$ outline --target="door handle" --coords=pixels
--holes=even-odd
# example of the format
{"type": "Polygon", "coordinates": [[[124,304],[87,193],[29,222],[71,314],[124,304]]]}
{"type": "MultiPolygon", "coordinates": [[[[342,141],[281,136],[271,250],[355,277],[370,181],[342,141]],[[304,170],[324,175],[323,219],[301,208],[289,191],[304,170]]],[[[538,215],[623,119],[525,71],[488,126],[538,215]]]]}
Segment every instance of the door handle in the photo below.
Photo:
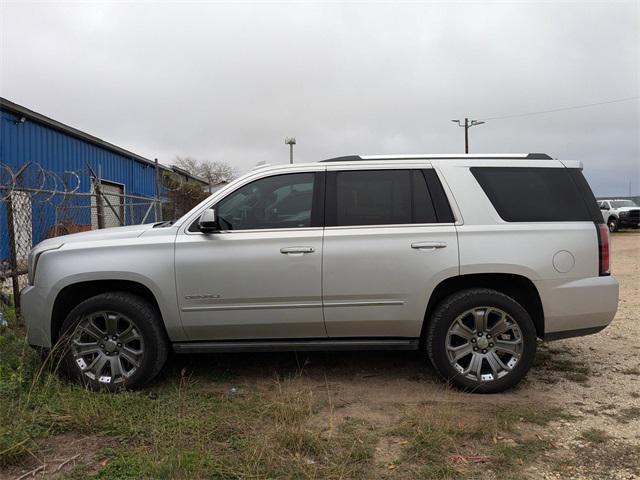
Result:
{"type": "Polygon", "coordinates": [[[411,248],[421,250],[432,250],[444,248],[448,245],[446,242],[440,242],[432,241],[430,242],[415,242],[411,244],[411,248]]]}
{"type": "Polygon", "coordinates": [[[285,254],[291,254],[295,255],[297,254],[299,255],[307,253],[311,253],[315,251],[316,250],[312,247],[299,246],[296,246],[292,247],[284,247],[280,249],[280,253],[285,254]]]}

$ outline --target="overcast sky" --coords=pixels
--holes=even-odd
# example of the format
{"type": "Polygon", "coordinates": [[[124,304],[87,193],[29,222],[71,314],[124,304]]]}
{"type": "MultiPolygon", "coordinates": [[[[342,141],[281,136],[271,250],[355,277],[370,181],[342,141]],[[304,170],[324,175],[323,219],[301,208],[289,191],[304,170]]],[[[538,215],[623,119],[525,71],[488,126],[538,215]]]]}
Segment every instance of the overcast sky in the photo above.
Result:
{"type": "MultiPolygon", "coordinates": [[[[122,2],[33,2],[0,0],[0,95],[39,112],[149,158],[170,164],[176,155],[227,161],[242,173],[259,162],[280,163],[289,161],[284,136],[296,136],[295,161],[310,161],[347,154],[464,152],[463,131],[449,120],[466,117],[482,119],[640,96],[640,2],[422,2],[400,3],[122,2]]],[[[492,120],[470,130],[470,152],[546,152],[554,157],[583,160],[589,181],[598,195],[627,194],[631,180],[634,195],[640,193],[640,101],[630,101],[542,115],[492,120]]]]}

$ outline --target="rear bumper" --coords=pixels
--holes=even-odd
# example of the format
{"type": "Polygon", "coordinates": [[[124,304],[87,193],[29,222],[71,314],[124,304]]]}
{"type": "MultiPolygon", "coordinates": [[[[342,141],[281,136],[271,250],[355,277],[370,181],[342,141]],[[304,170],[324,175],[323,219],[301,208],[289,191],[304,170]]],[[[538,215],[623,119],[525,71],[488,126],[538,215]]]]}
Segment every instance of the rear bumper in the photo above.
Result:
{"type": "Polygon", "coordinates": [[[545,340],[551,340],[595,333],[609,325],[615,316],[618,305],[618,294],[619,288],[617,280],[612,276],[604,276],[579,279],[566,280],[548,280],[535,282],[541,297],[545,319],[545,340]]]}
{"type": "Polygon", "coordinates": [[[27,340],[30,345],[40,347],[51,348],[51,336],[50,311],[47,307],[47,298],[44,291],[34,286],[28,286],[21,290],[21,314],[25,322],[27,329],[27,340]]]}

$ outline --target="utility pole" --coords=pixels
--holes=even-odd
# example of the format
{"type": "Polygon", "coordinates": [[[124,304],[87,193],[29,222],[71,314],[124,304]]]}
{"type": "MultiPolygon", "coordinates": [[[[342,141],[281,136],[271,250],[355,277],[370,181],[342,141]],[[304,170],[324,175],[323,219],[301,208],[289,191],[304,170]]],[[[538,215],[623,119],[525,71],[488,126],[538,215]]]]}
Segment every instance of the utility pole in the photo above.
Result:
{"type": "Polygon", "coordinates": [[[296,143],[296,141],[295,137],[286,137],[285,140],[285,144],[289,145],[290,149],[290,164],[293,164],[293,145],[297,144],[296,143]]]}
{"type": "Polygon", "coordinates": [[[460,127],[463,127],[465,130],[465,154],[469,153],[468,130],[472,127],[486,123],[483,121],[471,120],[470,122],[468,118],[464,118],[464,124],[462,124],[461,120],[450,120],[455,123],[460,127]]]}

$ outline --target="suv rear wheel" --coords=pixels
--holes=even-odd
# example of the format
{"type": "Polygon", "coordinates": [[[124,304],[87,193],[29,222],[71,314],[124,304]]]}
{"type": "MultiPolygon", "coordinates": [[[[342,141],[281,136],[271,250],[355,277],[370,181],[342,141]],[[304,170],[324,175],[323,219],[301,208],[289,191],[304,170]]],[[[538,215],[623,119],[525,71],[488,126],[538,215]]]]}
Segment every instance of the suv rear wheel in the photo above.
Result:
{"type": "Polygon", "coordinates": [[[483,393],[491,393],[500,392],[515,385],[526,375],[534,360],[536,348],[536,331],[530,316],[524,308],[511,297],[490,289],[469,289],[453,294],[440,303],[433,314],[427,333],[426,344],[428,355],[437,371],[452,384],[465,390],[483,393]]]}
{"type": "Polygon", "coordinates": [[[159,313],[151,304],[142,298],[125,292],[114,292],[101,294],[83,301],[71,311],[63,323],[61,331],[63,350],[63,368],[70,377],[77,379],[93,389],[117,390],[125,388],[131,389],[140,387],[157,375],[165,362],[168,352],[168,344],[159,313]]]}

